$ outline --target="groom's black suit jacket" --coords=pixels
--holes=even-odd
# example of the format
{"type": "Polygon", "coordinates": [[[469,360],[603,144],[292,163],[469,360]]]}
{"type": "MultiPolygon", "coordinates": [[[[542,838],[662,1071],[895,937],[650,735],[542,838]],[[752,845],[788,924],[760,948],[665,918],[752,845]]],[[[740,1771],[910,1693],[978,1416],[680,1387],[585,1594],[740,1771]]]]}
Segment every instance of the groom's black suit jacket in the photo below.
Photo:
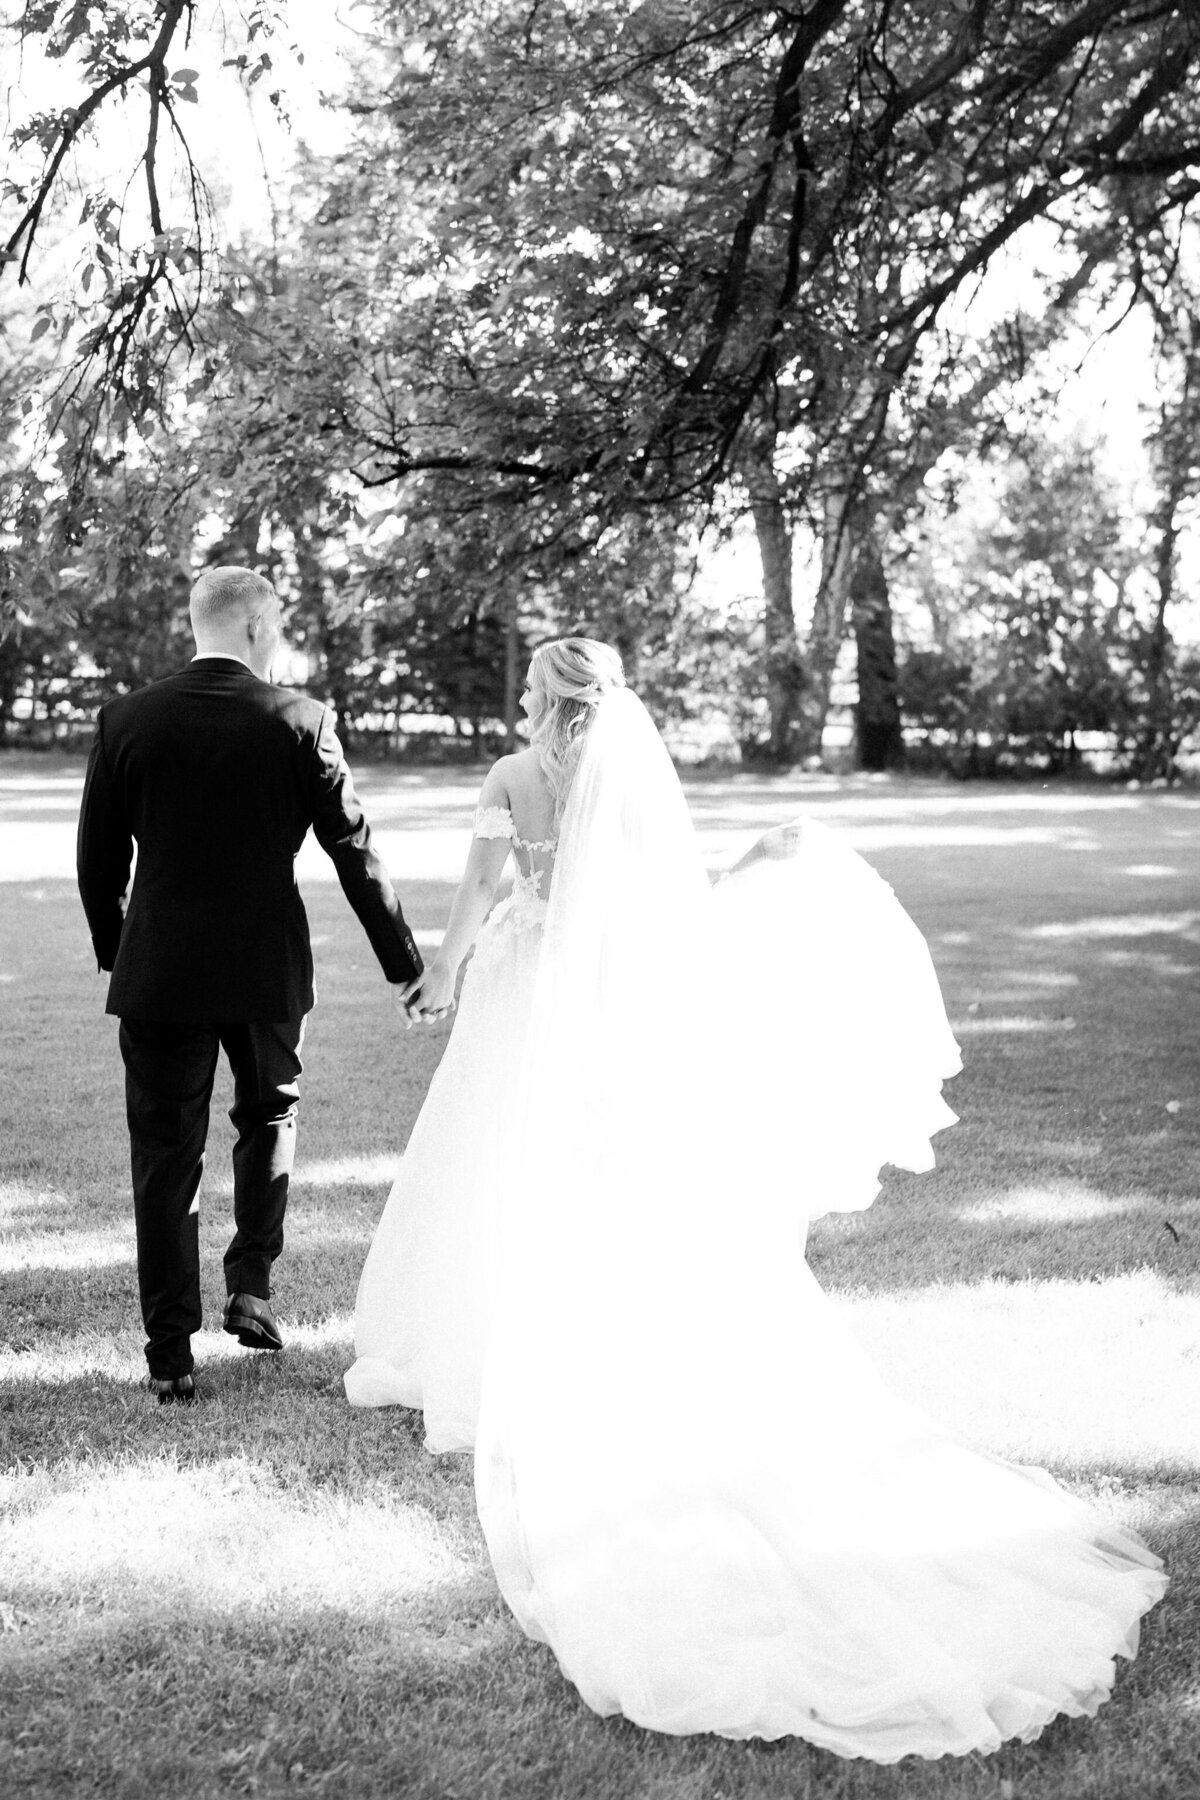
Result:
{"type": "Polygon", "coordinates": [[[268,1023],[297,1019],[314,1004],[313,967],[307,920],[295,878],[294,860],[310,826],[328,854],[389,982],[406,982],[422,971],[421,959],[371,837],[327,708],[309,697],[261,680],[235,658],[201,658],[182,671],[102,707],[85,780],[77,850],[79,885],[99,965],[112,973],[106,1011],[131,1019],[268,1023]],[[136,839],[137,866],[127,910],[121,914],[136,839]]]}

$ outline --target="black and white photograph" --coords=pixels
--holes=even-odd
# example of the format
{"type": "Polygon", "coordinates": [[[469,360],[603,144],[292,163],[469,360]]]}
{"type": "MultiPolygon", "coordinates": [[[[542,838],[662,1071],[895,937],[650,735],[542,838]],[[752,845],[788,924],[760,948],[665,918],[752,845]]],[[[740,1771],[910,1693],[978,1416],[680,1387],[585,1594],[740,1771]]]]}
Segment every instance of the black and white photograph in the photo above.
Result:
{"type": "Polygon", "coordinates": [[[1200,1794],[1200,11],[1195,0],[403,0],[0,0],[0,1794],[19,1800],[1187,1800],[1200,1794]]]}

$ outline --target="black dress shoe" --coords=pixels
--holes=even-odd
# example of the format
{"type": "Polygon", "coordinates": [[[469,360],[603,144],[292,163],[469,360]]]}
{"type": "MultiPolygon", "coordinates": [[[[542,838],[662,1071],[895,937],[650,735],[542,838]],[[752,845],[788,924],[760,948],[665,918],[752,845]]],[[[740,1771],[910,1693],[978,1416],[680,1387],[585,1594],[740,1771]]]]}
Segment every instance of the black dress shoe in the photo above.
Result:
{"type": "Polygon", "coordinates": [[[188,1374],[173,1378],[162,1378],[148,1377],[148,1386],[151,1392],[156,1395],[159,1404],[192,1404],[197,1399],[193,1376],[188,1374]]]}
{"type": "Polygon", "coordinates": [[[243,1346],[256,1349],[278,1351],[283,1348],[283,1340],[275,1317],[268,1303],[253,1295],[239,1293],[228,1296],[224,1312],[223,1330],[236,1337],[243,1346]]]}

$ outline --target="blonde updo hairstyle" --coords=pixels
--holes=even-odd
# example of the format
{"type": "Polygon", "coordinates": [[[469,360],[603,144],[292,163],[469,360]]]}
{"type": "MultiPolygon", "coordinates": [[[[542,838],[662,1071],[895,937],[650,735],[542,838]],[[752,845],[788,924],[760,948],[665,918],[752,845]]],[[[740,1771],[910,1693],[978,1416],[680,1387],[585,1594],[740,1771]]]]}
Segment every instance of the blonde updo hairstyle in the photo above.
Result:
{"type": "Polygon", "coordinates": [[[585,637],[569,637],[546,643],[535,651],[529,668],[529,686],[543,696],[545,705],[530,738],[555,799],[555,821],[559,823],[583,743],[601,697],[626,683],[620,655],[609,645],[585,637]]]}

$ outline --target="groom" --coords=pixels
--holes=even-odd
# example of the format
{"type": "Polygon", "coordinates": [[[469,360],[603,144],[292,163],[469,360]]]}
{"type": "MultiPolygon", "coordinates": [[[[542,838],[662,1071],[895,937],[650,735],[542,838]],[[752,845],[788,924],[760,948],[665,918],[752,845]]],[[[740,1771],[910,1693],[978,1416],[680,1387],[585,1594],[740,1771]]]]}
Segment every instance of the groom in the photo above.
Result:
{"type": "Polygon", "coordinates": [[[311,825],[399,998],[423,966],[356,797],[328,708],[268,680],[281,640],[281,604],[267,579],[240,567],[206,569],[193,588],[189,610],[197,650],[189,668],[102,707],[88,765],[78,835],[78,884],[100,969],[112,972],[106,1011],[119,1017],[130,1135],[139,1284],[151,1388],[162,1403],[194,1399],[191,1335],[201,1324],[198,1236],[198,1196],[218,1051],[223,1047],[234,1077],[234,1236],[225,1255],[225,1329],[247,1347],[278,1350],[283,1342],[270,1304],[270,1268],[282,1249],[284,1215],[294,1154],[302,1030],[315,996],[308,927],[293,862],[311,825]],[[136,839],[138,864],[131,894],[123,906],[136,839]]]}

